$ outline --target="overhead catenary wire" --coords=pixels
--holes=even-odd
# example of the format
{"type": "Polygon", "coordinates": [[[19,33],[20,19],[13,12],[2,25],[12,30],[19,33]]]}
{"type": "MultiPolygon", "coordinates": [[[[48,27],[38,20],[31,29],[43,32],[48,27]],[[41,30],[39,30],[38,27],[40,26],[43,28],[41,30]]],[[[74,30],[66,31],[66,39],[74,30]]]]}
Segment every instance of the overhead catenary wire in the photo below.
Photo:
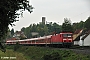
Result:
{"type": "Polygon", "coordinates": [[[74,18],[78,16],[86,13],[90,11],[90,10],[88,10],[86,11],[81,13],[70,18],[74,18]]]}

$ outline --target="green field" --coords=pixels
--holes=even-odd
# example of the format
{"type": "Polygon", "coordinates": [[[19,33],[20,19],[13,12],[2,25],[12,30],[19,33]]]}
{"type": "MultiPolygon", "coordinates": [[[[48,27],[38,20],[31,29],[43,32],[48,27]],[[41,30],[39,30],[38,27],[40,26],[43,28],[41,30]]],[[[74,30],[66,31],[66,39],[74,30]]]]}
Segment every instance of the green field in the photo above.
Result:
{"type": "Polygon", "coordinates": [[[62,50],[53,48],[45,47],[29,46],[19,46],[15,52],[13,49],[14,47],[13,46],[9,46],[7,51],[5,52],[7,53],[4,53],[0,51],[0,57],[7,56],[11,57],[10,56],[12,57],[13,56],[17,58],[16,60],[90,60],[90,55],[88,55],[78,54],[70,50],[62,50]],[[12,49],[12,50],[11,51],[11,49],[12,49]]]}

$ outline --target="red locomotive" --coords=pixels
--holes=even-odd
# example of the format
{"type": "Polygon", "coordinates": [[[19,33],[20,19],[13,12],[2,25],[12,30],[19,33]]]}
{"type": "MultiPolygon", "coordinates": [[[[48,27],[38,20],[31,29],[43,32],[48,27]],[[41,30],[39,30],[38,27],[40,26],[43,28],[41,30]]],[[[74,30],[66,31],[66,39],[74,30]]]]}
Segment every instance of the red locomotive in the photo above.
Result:
{"type": "Polygon", "coordinates": [[[19,44],[28,45],[43,45],[54,46],[58,45],[58,46],[62,45],[67,46],[65,45],[71,46],[73,42],[73,40],[72,33],[66,32],[68,33],[63,33],[51,35],[41,37],[28,39],[20,40],[8,40],[7,39],[6,44],[16,44],[17,41],[19,44]]]}

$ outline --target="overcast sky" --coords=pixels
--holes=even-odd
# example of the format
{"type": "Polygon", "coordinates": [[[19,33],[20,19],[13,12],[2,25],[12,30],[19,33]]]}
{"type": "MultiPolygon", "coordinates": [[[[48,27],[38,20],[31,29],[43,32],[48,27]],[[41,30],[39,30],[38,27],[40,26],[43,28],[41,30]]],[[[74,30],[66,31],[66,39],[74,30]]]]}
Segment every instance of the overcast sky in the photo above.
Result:
{"type": "Polygon", "coordinates": [[[35,8],[31,14],[27,11],[24,12],[23,17],[20,17],[18,22],[15,23],[16,26],[12,27],[10,27],[10,29],[14,28],[15,32],[17,30],[21,31],[19,30],[23,27],[27,27],[31,24],[35,23],[36,24],[42,21],[41,18],[42,17],[46,17],[46,21],[51,22],[55,22],[61,25],[63,22],[65,17],[66,18],[71,18],[69,19],[73,22],[71,23],[76,22],[80,22],[81,20],[84,21],[90,16],[90,1],[88,0],[30,0],[30,4],[35,8]]]}

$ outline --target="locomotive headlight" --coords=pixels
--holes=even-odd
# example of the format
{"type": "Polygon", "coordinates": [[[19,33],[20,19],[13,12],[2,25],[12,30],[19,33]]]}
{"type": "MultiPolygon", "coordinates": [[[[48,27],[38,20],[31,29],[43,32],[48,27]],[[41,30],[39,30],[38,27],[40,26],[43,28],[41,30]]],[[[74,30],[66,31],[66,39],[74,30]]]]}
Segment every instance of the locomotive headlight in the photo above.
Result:
{"type": "Polygon", "coordinates": [[[68,39],[64,39],[62,40],[66,40],[68,39]]]}
{"type": "Polygon", "coordinates": [[[73,39],[69,39],[67,40],[71,40],[73,39]]]}

